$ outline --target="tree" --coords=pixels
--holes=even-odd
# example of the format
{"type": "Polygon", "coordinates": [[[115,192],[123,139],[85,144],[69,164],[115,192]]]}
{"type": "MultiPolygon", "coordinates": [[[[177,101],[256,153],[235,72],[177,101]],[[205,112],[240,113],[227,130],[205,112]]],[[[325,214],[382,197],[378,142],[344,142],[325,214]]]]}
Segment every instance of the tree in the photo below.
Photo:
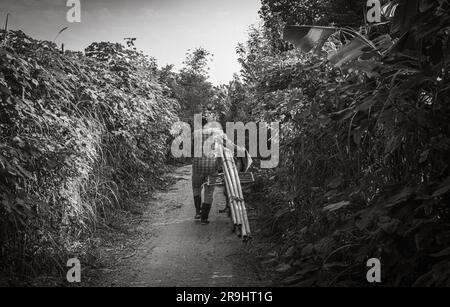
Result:
{"type": "Polygon", "coordinates": [[[243,120],[250,112],[247,112],[245,103],[246,97],[246,93],[244,85],[237,74],[235,74],[230,82],[228,86],[227,100],[229,105],[229,113],[226,121],[233,121],[235,122],[243,120]]]}
{"type": "Polygon", "coordinates": [[[208,73],[209,69],[208,64],[213,54],[202,47],[198,47],[192,51],[189,49],[186,55],[186,59],[183,63],[185,66],[184,71],[192,74],[201,76],[208,77],[208,73]]]}
{"type": "Polygon", "coordinates": [[[208,80],[209,61],[210,61],[213,54],[201,47],[199,47],[192,51],[189,49],[184,62],[184,66],[176,77],[176,84],[172,85],[173,90],[176,98],[180,101],[181,105],[180,116],[183,121],[193,124],[193,118],[195,114],[205,113],[208,106],[213,100],[215,93],[214,87],[208,80]]]}

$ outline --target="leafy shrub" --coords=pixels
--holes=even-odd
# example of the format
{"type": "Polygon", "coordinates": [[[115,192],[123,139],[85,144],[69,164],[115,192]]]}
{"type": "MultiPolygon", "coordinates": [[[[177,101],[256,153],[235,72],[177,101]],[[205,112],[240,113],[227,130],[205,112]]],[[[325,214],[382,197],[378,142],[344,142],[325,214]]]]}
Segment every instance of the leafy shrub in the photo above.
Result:
{"type": "Polygon", "coordinates": [[[0,271],[34,277],[41,272],[57,271],[65,263],[67,254],[82,254],[89,243],[89,236],[99,222],[107,223],[110,211],[125,207],[125,200],[139,178],[150,177],[157,187],[159,178],[165,168],[164,163],[168,154],[166,145],[171,124],[177,121],[178,102],[164,95],[164,86],[158,82],[157,69],[154,60],[121,45],[109,43],[94,43],[86,49],[86,54],[71,52],[61,54],[53,43],[34,40],[19,31],[9,31],[0,50],[0,175],[0,271]]]}
{"type": "MultiPolygon", "coordinates": [[[[366,285],[366,259],[380,257],[383,265],[383,283],[390,285],[446,285],[450,284],[448,208],[450,187],[449,158],[450,151],[449,66],[449,39],[450,21],[448,1],[394,1],[399,4],[391,29],[392,47],[380,56],[364,60],[359,58],[339,68],[334,67],[320,56],[283,48],[279,50],[274,49],[271,28],[252,31],[249,41],[239,49],[248,98],[244,102],[253,109],[253,118],[282,122],[281,165],[277,170],[262,173],[259,189],[263,188],[261,205],[262,219],[270,226],[271,234],[284,239],[287,247],[294,246],[295,250],[290,261],[292,268],[285,277],[285,284],[308,285],[366,285]]],[[[339,49],[344,38],[337,36],[323,46],[329,50],[339,49]]]]}

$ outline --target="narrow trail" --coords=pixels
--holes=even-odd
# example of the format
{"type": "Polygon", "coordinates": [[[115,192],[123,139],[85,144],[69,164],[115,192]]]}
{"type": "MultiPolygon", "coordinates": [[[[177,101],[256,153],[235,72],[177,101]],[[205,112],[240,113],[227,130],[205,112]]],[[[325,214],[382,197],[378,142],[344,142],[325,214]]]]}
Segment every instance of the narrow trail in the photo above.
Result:
{"type": "Polygon", "coordinates": [[[103,277],[102,286],[174,286],[179,287],[202,286],[263,286],[256,276],[244,244],[236,235],[231,233],[231,222],[225,214],[219,213],[220,209],[224,207],[224,197],[217,195],[211,211],[210,220],[210,225],[203,226],[193,220],[193,199],[191,189],[191,166],[186,166],[177,169],[173,174],[178,181],[166,191],[158,193],[148,206],[148,210],[144,214],[144,222],[140,226],[144,234],[143,238],[135,243],[133,255],[119,263],[117,267],[103,277]]]}

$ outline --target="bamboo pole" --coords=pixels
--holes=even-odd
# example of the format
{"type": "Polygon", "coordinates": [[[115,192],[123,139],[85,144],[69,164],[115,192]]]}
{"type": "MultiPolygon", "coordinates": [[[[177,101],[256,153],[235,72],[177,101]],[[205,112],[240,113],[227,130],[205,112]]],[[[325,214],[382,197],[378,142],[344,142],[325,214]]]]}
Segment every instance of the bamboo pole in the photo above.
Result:
{"type": "MultiPolygon", "coordinates": [[[[230,155],[228,151],[224,149],[224,160],[227,166],[226,167],[227,176],[230,180],[230,185],[232,192],[232,196],[230,197],[235,198],[233,199],[239,198],[238,193],[238,188],[237,188],[235,179],[233,175],[233,167],[235,167],[236,166],[232,164],[232,158],[230,161],[230,155]]],[[[241,226],[241,232],[242,236],[246,237],[247,235],[246,227],[245,227],[243,219],[244,215],[243,209],[240,201],[239,200],[235,200],[235,202],[237,209],[237,213],[239,221],[239,225],[241,226]]]]}
{"type": "Polygon", "coordinates": [[[228,166],[226,162],[226,158],[224,156],[223,159],[223,167],[225,179],[227,186],[228,192],[228,196],[230,200],[230,204],[233,208],[234,213],[235,217],[235,224],[241,226],[242,222],[239,212],[238,207],[234,198],[235,198],[236,195],[234,190],[229,172],[228,166]]]}
{"type": "MultiPolygon", "coordinates": [[[[244,239],[251,236],[251,232],[244,197],[239,176],[234,159],[233,155],[230,149],[226,148],[223,144],[220,144],[220,153],[223,160],[223,164],[224,174],[226,186],[230,200],[230,205],[232,212],[232,218],[234,223],[241,227],[241,233],[244,239]],[[234,212],[234,218],[233,215],[233,210],[234,212]]],[[[221,140],[223,142],[224,139],[220,136],[221,140]]]]}
{"type": "Polygon", "coordinates": [[[243,227],[245,228],[245,232],[249,237],[251,234],[251,232],[249,223],[243,194],[239,176],[233,157],[231,153],[227,152],[227,159],[232,165],[230,168],[232,173],[231,176],[235,184],[237,195],[238,196],[240,200],[240,204],[239,204],[242,211],[242,217],[243,227]]]}
{"type": "Polygon", "coordinates": [[[234,205],[236,209],[237,223],[240,227],[242,225],[243,221],[242,216],[242,212],[239,204],[236,199],[238,196],[231,174],[231,171],[228,164],[225,159],[226,168],[225,166],[225,174],[229,183],[230,191],[231,192],[229,195],[231,201],[234,205]]]}
{"type": "Polygon", "coordinates": [[[236,230],[238,225],[239,227],[242,223],[242,220],[239,215],[237,205],[235,199],[234,201],[234,196],[235,194],[232,187],[231,181],[228,170],[225,158],[224,159],[225,155],[223,144],[218,143],[221,140],[216,139],[215,142],[216,148],[218,149],[219,153],[222,158],[222,166],[224,174],[224,176],[225,186],[228,192],[228,196],[230,207],[232,220],[234,225],[234,230],[236,230]]]}
{"type": "Polygon", "coordinates": [[[243,214],[241,204],[239,200],[238,201],[239,196],[234,175],[233,168],[229,155],[227,155],[226,158],[227,167],[228,175],[229,176],[233,191],[233,196],[237,205],[239,213],[240,223],[241,227],[244,223],[243,218],[243,214]]]}
{"type": "Polygon", "coordinates": [[[247,210],[245,204],[242,188],[240,181],[239,174],[237,171],[236,167],[232,169],[235,172],[237,188],[238,188],[238,195],[241,200],[242,198],[243,217],[243,224],[245,225],[248,236],[252,235],[251,234],[251,232],[247,214],[247,210]]]}
{"type": "MultiPolygon", "coordinates": [[[[230,204],[230,208],[232,219],[234,225],[237,226],[236,208],[235,207],[234,202],[231,198],[231,189],[229,185],[229,181],[225,178],[224,178],[225,184],[227,191],[228,197],[230,204]]],[[[223,166],[224,170],[226,166],[224,164],[223,166]]],[[[225,177],[225,173],[224,176],[225,177]]]]}
{"type": "Polygon", "coordinates": [[[242,197],[239,193],[239,188],[238,184],[239,180],[238,176],[236,179],[236,165],[235,165],[233,157],[229,151],[225,151],[226,161],[228,164],[228,169],[230,173],[231,180],[234,188],[234,193],[235,195],[239,200],[236,201],[238,205],[239,212],[242,224],[241,226],[242,230],[242,234],[244,238],[248,236],[248,225],[246,225],[245,220],[246,213],[245,212],[245,208],[243,205],[242,197]]]}
{"type": "Polygon", "coordinates": [[[233,171],[236,183],[237,190],[238,194],[238,197],[243,200],[242,201],[241,205],[243,209],[243,222],[246,228],[248,234],[249,232],[250,234],[250,229],[247,217],[247,214],[245,206],[244,198],[240,181],[239,174],[235,166],[232,170],[233,171]]]}

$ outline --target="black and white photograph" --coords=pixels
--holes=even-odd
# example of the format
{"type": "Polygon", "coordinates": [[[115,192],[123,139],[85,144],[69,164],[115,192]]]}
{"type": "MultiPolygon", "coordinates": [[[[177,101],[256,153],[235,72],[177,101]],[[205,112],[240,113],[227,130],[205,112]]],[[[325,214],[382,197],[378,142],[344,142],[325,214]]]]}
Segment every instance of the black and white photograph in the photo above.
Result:
{"type": "Polygon", "coordinates": [[[198,304],[275,303],[302,288],[333,288],[450,287],[450,0],[0,0],[0,287],[115,288],[147,288],[165,302],[198,304]]]}

